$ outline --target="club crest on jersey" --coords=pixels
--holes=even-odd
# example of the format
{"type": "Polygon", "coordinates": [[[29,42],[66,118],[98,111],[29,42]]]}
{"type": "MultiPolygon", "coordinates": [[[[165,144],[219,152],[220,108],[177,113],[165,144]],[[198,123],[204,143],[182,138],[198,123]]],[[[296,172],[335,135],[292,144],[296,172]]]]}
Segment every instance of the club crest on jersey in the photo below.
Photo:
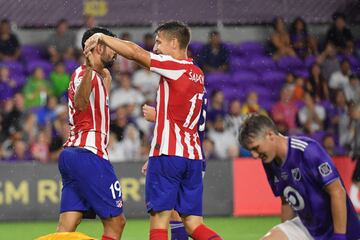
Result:
{"type": "Polygon", "coordinates": [[[301,175],[300,170],[299,168],[296,168],[291,170],[292,176],[295,181],[299,181],[301,179],[301,175]]]}
{"type": "Polygon", "coordinates": [[[331,174],[332,173],[332,169],[330,165],[328,164],[330,163],[324,162],[326,163],[322,163],[318,168],[320,173],[323,177],[325,177],[331,174]]]}
{"type": "Polygon", "coordinates": [[[281,173],[281,177],[283,180],[287,180],[288,178],[288,173],[287,172],[283,172],[281,173]]]}

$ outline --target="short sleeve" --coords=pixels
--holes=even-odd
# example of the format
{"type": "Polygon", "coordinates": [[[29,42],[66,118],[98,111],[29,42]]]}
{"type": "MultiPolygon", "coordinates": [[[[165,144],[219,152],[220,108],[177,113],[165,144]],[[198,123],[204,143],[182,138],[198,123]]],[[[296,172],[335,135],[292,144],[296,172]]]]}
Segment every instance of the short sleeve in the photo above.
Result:
{"type": "Polygon", "coordinates": [[[160,55],[152,53],[150,53],[151,60],[150,65],[150,71],[154,72],[166,78],[166,79],[177,80],[186,72],[189,65],[190,63],[192,66],[192,62],[184,60],[179,60],[175,59],[170,56],[166,55],[160,55]]]}
{"type": "Polygon", "coordinates": [[[309,172],[311,172],[316,182],[322,187],[324,187],[340,177],[335,166],[331,158],[319,144],[315,142],[311,142],[306,148],[304,154],[305,160],[309,168],[309,172]]]}

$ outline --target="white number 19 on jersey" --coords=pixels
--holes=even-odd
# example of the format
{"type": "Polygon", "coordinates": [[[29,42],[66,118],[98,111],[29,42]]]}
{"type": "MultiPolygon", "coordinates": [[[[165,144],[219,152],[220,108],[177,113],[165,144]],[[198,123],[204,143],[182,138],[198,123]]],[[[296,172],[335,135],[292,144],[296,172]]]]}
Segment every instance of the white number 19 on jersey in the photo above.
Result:
{"type": "Polygon", "coordinates": [[[120,184],[118,180],[115,183],[111,184],[110,189],[111,190],[113,199],[116,199],[116,195],[118,195],[119,199],[121,197],[122,193],[120,184]],[[115,193],[118,192],[118,194],[115,193]]]}

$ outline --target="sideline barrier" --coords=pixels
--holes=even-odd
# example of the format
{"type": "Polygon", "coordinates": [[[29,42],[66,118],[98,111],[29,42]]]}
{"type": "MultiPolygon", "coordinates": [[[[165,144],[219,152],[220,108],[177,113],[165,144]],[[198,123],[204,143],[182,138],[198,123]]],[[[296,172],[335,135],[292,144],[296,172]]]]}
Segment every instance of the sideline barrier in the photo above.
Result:
{"type": "MultiPolygon", "coordinates": [[[[12,220],[57,219],[59,209],[61,189],[61,184],[60,175],[58,171],[57,164],[41,164],[34,162],[26,163],[0,163],[0,220],[12,220]]],[[[204,183],[204,215],[231,215],[232,213],[232,161],[209,161],[204,183]]],[[[144,190],[145,178],[140,171],[143,163],[139,162],[126,162],[122,163],[112,163],[120,179],[124,202],[124,210],[127,217],[147,217],[144,200],[144,190]]]]}
{"type": "MultiPolygon", "coordinates": [[[[268,183],[264,169],[260,160],[255,160],[251,158],[238,158],[233,161],[233,167],[234,181],[233,185],[234,197],[234,209],[233,216],[248,216],[271,215],[280,215],[281,203],[280,198],[275,198],[268,183]]],[[[360,213],[360,191],[350,183],[354,167],[354,162],[348,157],[335,157],[333,160],[343,180],[346,189],[358,213],[360,213]]]]}

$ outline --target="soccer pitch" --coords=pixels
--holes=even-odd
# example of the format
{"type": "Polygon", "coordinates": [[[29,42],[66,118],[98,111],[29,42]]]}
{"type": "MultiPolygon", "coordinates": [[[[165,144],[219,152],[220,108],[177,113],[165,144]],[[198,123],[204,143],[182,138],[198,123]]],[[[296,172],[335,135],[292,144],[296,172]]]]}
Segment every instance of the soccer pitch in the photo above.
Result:
{"type": "MultiPolygon", "coordinates": [[[[204,222],[217,231],[222,236],[224,240],[257,240],[266,233],[266,231],[279,222],[279,218],[271,217],[255,217],[243,218],[221,217],[216,218],[206,218],[204,222]]],[[[32,222],[0,222],[0,239],[23,240],[32,239],[50,233],[55,232],[57,222],[53,221],[34,221],[32,222]]],[[[128,219],[127,224],[122,239],[127,240],[143,240],[148,239],[148,232],[149,224],[147,219],[128,219]]],[[[102,223],[98,220],[84,220],[78,228],[78,231],[99,239],[101,238],[102,228],[102,223]]]]}

